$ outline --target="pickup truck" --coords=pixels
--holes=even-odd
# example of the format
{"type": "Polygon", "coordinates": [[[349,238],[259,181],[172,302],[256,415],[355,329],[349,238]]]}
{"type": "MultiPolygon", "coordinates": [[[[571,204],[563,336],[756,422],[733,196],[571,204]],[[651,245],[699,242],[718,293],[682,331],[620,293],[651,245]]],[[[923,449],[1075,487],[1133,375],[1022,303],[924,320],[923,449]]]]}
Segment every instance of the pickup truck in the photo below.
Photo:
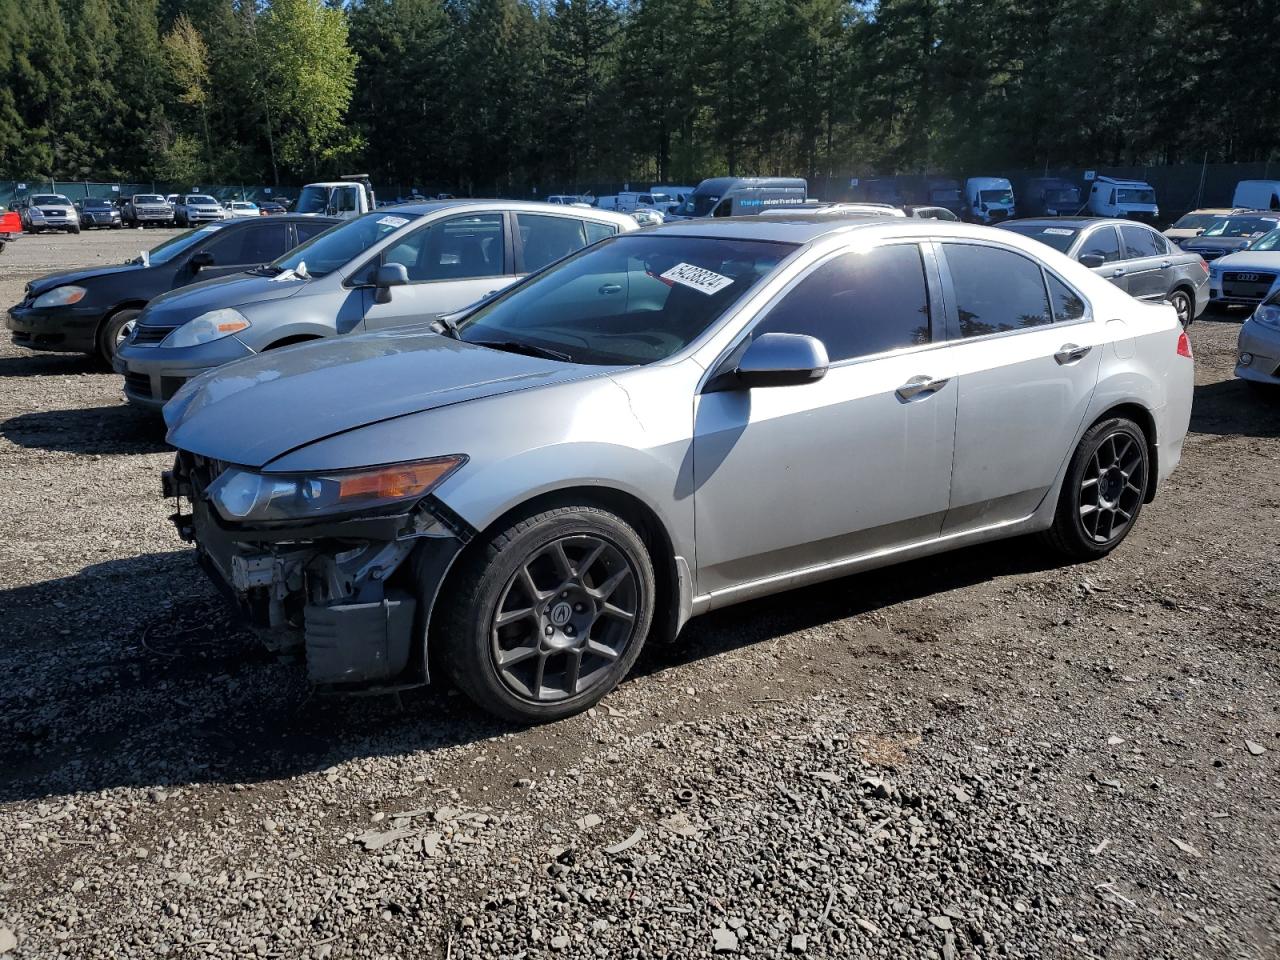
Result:
{"type": "Polygon", "coordinates": [[[128,226],[144,226],[153,225],[172,226],[174,222],[174,207],[160,194],[135,194],[125,200],[122,210],[122,218],[128,226]]]}
{"type": "Polygon", "coordinates": [[[355,218],[376,209],[377,205],[373,189],[367,174],[342,175],[340,181],[320,182],[304,185],[292,210],[295,214],[334,216],[344,219],[355,218]]]}

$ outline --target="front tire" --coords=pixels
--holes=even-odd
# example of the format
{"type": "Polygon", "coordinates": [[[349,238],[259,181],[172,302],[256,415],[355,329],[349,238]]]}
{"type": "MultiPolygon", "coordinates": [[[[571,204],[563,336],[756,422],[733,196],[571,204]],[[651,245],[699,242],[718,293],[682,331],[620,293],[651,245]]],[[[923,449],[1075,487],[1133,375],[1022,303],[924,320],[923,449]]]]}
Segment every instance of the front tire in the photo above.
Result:
{"type": "Polygon", "coordinates": [[[477,542],[449,583],[440,621],[440,648],[446,669],[456,685],[480,707],[503,718],[523,723],[547,722],[574,715],[594,705],[617,685],[637,659],[651,624],[656,592],[652,561],[642,539],[626,521],[593,505],[568,505],[521,518],[483,543],[477,542]]]}
{"type": "Polygon", "coordinates": [[[103,324],[98,336],[98,356],[110,368],[119,347],[128,336],[141,310],[135,309],[123,309],[114,314],[103,324]]]}
{"type": "Polygon", "coordinates": [[[1105,556],[1121,543],[1137,521],[1150,482],[1147,440],[1141,427],[1128,419],[1116,417],[1105,420],[1093,426],[1083,436],[1069,465],[1060,495],[1053,525],[1043,536],[1051,548],[1073,560],[1091,560],[1105,556]]]}

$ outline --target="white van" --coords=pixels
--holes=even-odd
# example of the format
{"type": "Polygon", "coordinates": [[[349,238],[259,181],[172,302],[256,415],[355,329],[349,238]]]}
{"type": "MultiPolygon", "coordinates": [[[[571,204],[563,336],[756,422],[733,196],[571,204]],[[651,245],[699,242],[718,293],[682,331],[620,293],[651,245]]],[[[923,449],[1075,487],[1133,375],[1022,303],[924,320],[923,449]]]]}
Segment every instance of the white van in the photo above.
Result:
{"type": "Polygon", "coordinates": [[[1015,214],[1015,196],[1009,179],[990,177],[974,177],[966,180],[965,187],[963,217],[968,221],[977,223],[990,224],[1013,218],[1015,214]]]}
{"type": "Polygon", "coordinates": [[[1244,180],[1237,183],[1232,202],[1232,207],[1260,210],[1280,211],[1280,181],[1268,180],[1244,180]]]}
{"type": "Polygon", "coordinates": [[[616,210],[629,213],[639,209],[654,209],[664,213],[675,202],[673,198],[663,193],[621,192],[616,197],[616,210]]]}
{"type": "Polygon", "coordinates": [[[1087,206],[1089,211],[1097,216],[1129,219],[1152,223],[1158,219],[1159,211],[1154,188],[1147,182],[1098,176],[1092,184],[1087,206]]]}
{"type": "Polygon", "coordinates": [[[660,211],[665,213],[683,203],[685,199],[693,193],[696,186],[657,184],[650,187],[650,194],[662,194],[669,198],[668,206],[660,211]]]}

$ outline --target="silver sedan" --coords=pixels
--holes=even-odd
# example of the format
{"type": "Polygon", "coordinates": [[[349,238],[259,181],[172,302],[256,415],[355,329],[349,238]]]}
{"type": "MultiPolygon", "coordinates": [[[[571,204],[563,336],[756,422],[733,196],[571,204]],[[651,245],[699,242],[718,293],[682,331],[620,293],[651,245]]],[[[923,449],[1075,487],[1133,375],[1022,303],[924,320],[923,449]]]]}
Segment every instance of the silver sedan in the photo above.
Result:
{"type": "Polygon", "coordinates": [[[1179,462],[1191,408],[1193,365],[1188,341],[1171,306],[1139,302],[1070,258],[1015,232],[912,218],[747,218],[672,224],[607,240],[550,266],[472,310],[425,326],[323,341],[234,363],[190,382],[164,409],[177,462],[165,478],[166,493],[191,502],[174,520],[211,575],[227,584],[245,614],[274,640],[302,648],[312,682],[329,689],[402,688],[443,672],[485,709],[523,721],[551,720],[589,708],[624,677],[648,637],[673,638],[691,617],[744,600],[978,542],[1031,533],[1075,561],[1103,557],[1120,544],[1179,462]]]}

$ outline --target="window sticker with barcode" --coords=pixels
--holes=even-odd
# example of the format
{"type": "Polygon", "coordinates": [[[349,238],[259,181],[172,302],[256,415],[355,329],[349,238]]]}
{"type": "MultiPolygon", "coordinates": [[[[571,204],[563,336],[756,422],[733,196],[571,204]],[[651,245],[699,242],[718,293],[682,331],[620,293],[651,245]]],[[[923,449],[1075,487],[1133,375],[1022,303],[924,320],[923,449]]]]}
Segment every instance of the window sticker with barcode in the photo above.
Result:
{"type": "Polygon", "coordinates": [[[662,279],[689,287],[708,295],[714,294],[733,283],[732,279],[716,273],[710,270],[682,262],[660,275],[662,279]]]}

